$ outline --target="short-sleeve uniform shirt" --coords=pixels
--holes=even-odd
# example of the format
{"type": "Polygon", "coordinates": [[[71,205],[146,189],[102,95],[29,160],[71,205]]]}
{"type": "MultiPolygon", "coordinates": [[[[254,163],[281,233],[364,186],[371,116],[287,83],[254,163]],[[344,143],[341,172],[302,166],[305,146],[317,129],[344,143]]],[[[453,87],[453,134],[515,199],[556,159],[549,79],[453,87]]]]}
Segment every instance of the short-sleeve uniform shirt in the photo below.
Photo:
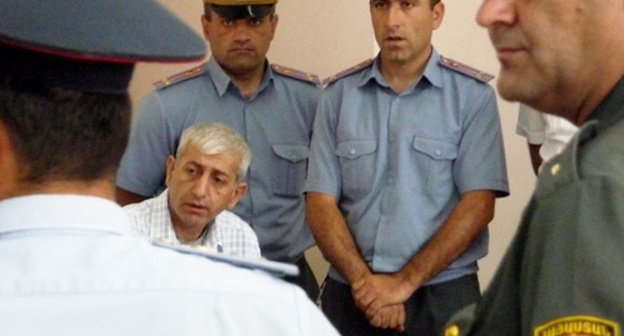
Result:
{"type": "MultiPolygon", "coordinates": [[[[434,49],[421,79],[401,94],[394,93],[378,70],[378,60],[358,71],[338,80],[326,88],[320,103],[314,130],[306,191],[330,194],[339,198],[339,207],[364,258],[374,272],[397,272],[427,242],[443,223],[464,192],[475,190],[493,190],[504,196],[508,193],[508,187],[500,124],[494,93],[491,87],[476,79],[441,66],[440,57],[434,49]]],[[[476,272],[476,260],[487,253],[487,233],[485,233],[461,256],[444,271],[429,282],[433,284],[476,272]]],[[[333,268],[329,273],[335,280],[344,281],[333,268]]]]}
{"type": "Polygon", "coordinates": [[[134,123],[128,148],[122,160],[117,179],[117,186],[135,193],[151,197],[164,189],[165,163],[167,156],[175,153],[182,131],[186,128],[200,122],[219,122],[230,126],[242,135],[250,147],[253,157],[247,176],[248,192],[232,211],[252,226],[257,235],[264,255],[269,259],[292,262],[301,257],[304,251],[313,245],[313,239],[304,220],[304,202],[302,191],[306,171],[312,125],[321,88],[313,83],[282,75],[268,65],[262,82],[256,95],[248,99],[244,98],[215,60],[212,59],[201,67],[189,71],[189,78],[159,89],[147,96],[142,103],[134,123]]]}

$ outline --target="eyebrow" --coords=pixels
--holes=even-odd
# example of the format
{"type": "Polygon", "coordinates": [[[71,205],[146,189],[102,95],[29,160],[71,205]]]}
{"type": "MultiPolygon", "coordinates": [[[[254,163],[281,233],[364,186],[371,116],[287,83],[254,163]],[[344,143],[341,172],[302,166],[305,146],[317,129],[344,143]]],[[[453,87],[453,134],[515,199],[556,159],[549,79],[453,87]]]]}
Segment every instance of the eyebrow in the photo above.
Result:
{"type": "MultiPolygon", "coordinates": [[[[194,160],[190,160],[184,164],[184,166],[191,165],[198,167],[205,171],[206,169],[207,171],[206,166],[194,160]]],[[[210,169],[216,171],[217,174],[223,175],[228,177],[230,176],[228,173],[221,169],[215,168],[217,167],[213,167],[210,169]]],[[[237,174],[236,171],[233,175],[235,179],[237,175],[237,174]]]]}

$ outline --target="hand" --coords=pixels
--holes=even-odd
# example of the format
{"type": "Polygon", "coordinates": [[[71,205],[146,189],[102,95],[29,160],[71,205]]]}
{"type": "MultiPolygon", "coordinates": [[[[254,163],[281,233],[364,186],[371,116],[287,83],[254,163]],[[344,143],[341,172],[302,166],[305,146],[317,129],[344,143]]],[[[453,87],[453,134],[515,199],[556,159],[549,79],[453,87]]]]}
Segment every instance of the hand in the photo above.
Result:
{"type": "Polygon", "coordinates": [[[373,274],[362,278],[352,284],[352,293],[357,307],[363,311],[369,319],[377,313],[382,307],[405,303],[416,289],[399,273],[390,275],[378,274],[373,274]]]}
{"type": "Polygon", "coordinates": [[[405,322],[406,318],[405,309],[403,304],[399,304],[395,305],[387,306],[380,308],[375,315],[369,318],[369,323],[373,326],[379,328],[387,329],[388,328],[397,330],[399,332],[403,332],[405,329],[405,322]]]}

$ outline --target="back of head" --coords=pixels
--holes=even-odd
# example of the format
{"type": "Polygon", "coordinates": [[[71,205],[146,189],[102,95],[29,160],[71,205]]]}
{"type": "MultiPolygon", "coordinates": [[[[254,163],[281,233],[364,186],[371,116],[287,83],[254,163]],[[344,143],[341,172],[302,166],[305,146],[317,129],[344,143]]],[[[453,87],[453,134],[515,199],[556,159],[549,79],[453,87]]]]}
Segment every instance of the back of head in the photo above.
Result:
{"type": "Polygon", "coordinates": [[[212,155],[226,153],[235,153],[241,157],[241,161],[238,168],[237,179],[239,181],[243,180],[245,176],[251,160],[251,152],[247,144],[240,134],[230,127],[219,123],[199,123],[188,128],[183,132],[177,149],[176,156],[180,157],[188,144],[192,144],[196,146],[206,155],[212,155]]]}
{"type": "Polygon", "coordinates": [[[130,113],[130,104],[127,94],[109,94],[93,93],[57,88],[47,88],[37,83],[5,76],[0,81],[0,120],[7,130],[17,159],[24,167],[19,177],[24,183],[39,183],[56,180],[90,181],[106,176],[113,175],[121,158],[127,142],[130,113]]]}
{"type": "Polygon", "coordinates": [[[113,177],[126,145],[130,119],[130,103],[126,92],[136,61],[171,62],[193,61],[202,58],[205,48],[203,40],[156,2],[149,0],[135,0],[128,2],[109,0],[87,2],[76,0],[5,0],[0,3],[0,12],[11,14],[0,20],[0,122],[8,135],[14,154],[23,169],[18,176],[25,183],[40,183],[51,181],[91,181],[105,176],[113,177]]]}

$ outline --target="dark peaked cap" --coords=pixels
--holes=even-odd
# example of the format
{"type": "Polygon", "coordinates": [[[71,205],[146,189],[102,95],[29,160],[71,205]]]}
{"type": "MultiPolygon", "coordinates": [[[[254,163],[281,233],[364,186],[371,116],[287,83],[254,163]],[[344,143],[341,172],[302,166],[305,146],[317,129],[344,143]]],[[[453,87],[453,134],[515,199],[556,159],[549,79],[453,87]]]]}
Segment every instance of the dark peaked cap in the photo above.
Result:
{"type": "Polygon", "coordinates": [[[112,93],[121,93],[126,91],[136,62],[183,62],[200,60],[205,54],[204,40],[159,4],[150,0],[0,0],[0,13],[4,13],[0,25],[0,73],[34,81],[49,87],[59,87],[91,92],[112,93]]]}

